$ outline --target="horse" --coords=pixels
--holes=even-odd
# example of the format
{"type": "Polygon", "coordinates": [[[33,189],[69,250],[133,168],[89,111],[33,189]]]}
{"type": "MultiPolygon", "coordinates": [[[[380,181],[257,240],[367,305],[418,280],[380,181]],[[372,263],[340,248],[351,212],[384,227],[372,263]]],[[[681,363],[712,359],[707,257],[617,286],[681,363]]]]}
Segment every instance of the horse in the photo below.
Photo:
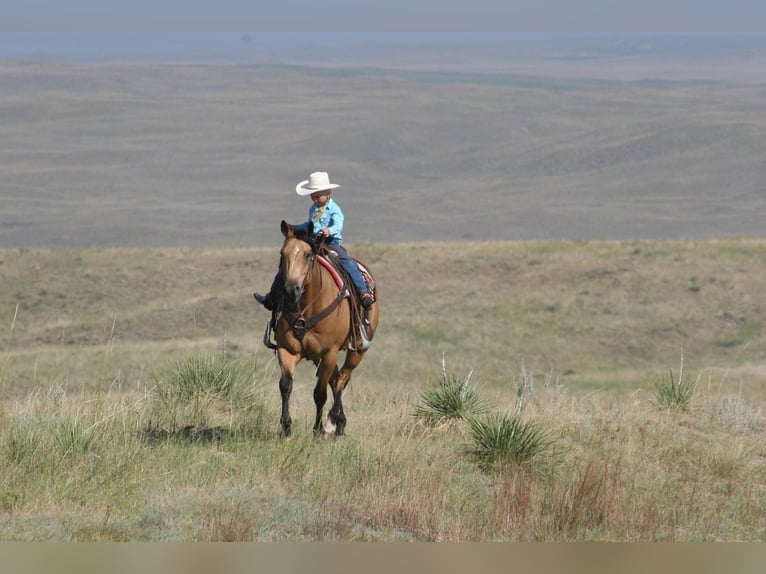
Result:
{"type": "MultiPolygon", "coordinates": [[[[364,358],[378,324],[379,310],[377,295],[373,293],[375,301],[369,309],[363,311],[347,289],[340,289],[331,270],[319,261],[320,244],[309,240],[314,236],[311,222],[304,235],[296,233],[295,227],[282,220],[281,225],[284,241],[281,251],[280,267],[284,280],[282,311],[274,316],[274,339],[280,370],[279,386],[282,404],[280,421],[284,437],[290,437],[292,422],[289,407],[295,370],[302,359],[310,360],[316,367],[316,382],[313,393],[316,410],[314,433],[325,438],[330,435],[341,436],[345,434],[346,418],[343,408],[342,396],[354,370],[364,358]],[[328,394],[328,385],[332,391],[333,401],[326,422],[322,424],[323,410],[328,394]],[[354,331],[357,324],[367,331],[361,337],[354,331]],[[338,369],[338,358],[345,349],[345,356],[342,366],[338,369]],[[354,321],[355,314],[361,321],[354,321]]],[[[348,289],[353,289],[347,280],[348,289]]]]}

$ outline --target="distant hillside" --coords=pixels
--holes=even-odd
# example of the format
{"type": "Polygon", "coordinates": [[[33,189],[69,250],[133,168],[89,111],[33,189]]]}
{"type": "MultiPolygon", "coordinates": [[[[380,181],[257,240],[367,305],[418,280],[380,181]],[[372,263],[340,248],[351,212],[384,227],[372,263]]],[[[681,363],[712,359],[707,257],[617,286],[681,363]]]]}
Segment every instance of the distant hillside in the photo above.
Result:
{"type": "Polygon", "coordinates": [[[266,32],[131,33],[4,33],[0,38],[0,59],[45,62],[176,64],[296,64],[327,67],[371,67],[392,69],[443,70],[469,72],[529,73],[551,77],[584,77],[612,80],[633,80],[658,79],[667,80],[712,79],[748,83],[763,83],[766,78],[766,35],[732,34],[595,34],[586,35],[531,33],[400,33],[266,32]]]}
{"type": "Polygon", "coordinates": [[[309,202],[295,195],[293,187],[313,170],[324,169],[343,187],[335,192],[348,217],[345,236],[350,243],[459,239],[490,240],[546,238],[630,239],[762,235],[766,192],[766,105],[762,86],[711,82],[625,82],[516,73],[267,65],[86,65],[0,62],[0,198],[0,247],[272,246],[279,243],[278,221],[304,219],[309,202]]]}

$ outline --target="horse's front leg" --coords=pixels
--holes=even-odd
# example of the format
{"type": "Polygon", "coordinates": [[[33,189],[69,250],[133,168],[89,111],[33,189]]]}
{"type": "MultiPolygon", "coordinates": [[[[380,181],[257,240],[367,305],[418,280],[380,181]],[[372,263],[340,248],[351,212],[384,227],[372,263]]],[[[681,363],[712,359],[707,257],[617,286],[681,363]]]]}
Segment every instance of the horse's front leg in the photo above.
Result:
{"type": "Polygon", "coordinates": [[[282,428],[283,435],[288,438],[291,434],[291,428],[292,422],[289,410],[289,401],[293,386],[294,372],[300,357],[291,354],[284,349],[278,349],[278,357],[280,365],[281,374],[279,382],[279,386],[282,402],[282,408],[280,420],[282,428]]]}
{"type": "Polygon", "coordinates": [[[323,414],[323,409],[327,399],[327,389],[328,385],[334,388],[334,382],[338,375],[337,360],[338,352],[328,352],[322,359],[317,368],[317,376],[316,385],[314,389],[314,399],[316,407],[316,417],[314,427],[314,433],[318,435],[325,433],[330,434],[335,430],[328,425],[323,428],[322,422],[323,414]]]}

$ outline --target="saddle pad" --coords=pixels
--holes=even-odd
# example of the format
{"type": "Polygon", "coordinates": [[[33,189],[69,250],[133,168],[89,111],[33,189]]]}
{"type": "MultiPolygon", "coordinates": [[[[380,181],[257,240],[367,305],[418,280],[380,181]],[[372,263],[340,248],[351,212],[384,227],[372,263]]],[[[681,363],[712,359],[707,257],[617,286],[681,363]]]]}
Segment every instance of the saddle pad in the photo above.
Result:
{"type": "Polygon", "coordinates": [[[373,300],[377,300],[376,286],[375,281],[372,275],[365,265],[361,261],[355,260],[366,283],[368,287],[368,292],[373,296],[373,300]]]}
{"type": "Polygon", "coordinates": [[[325,269],[329,271],[340,292],[344,289],[344,285],[343,281],[338,273],[332,264],[326,259],[322,256],[318,254],[317,260],[325,269]]]}
{"type": "MultiPolygon", "coordinates": [[[[317,259],[321,265],[329,271],[339,290],[339,291],[343,291],[345,287],[344,281],[334,265],[324,257],[320,255],[317,255],[317,259]]],[[[355,259],[353,260],[357,265],[364,280],[368,287],[368,292],[372,295],[373,300],[377,300],[377,297],[375,281],[372,275],[363,263],[355,259]]]]}

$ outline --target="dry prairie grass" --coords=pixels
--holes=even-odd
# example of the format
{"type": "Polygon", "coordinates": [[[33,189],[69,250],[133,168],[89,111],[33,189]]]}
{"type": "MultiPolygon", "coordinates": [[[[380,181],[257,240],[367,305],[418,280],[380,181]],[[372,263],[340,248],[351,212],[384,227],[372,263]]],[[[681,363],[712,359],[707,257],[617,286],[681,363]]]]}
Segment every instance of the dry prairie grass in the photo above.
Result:
{"type": "Polygon", "coordinates": [[[295,438],[278,439],[276,365],[260,341],[267,314],[255,306],[250,293],[271,281],[277,250],[254,249],[90,250],[8,250],[0,253],[0,290],[6,295],[0,325],[6,326],[0,341],[0,459],[6,471],[0,480],[1,539],[14,540],[764,540],[764,366],[764,240],[741,239],[697,242],[503,242],[350,246],[351,251],[371,266],[380,283],[383,309],[380,332],[347,393],[348,438],[319,445],[310,437],[312,368],[300,367],[294,393],[295,438]],[[464,455],[468,434],[464,425],[424,426],[413,416],[424,391],[440,375],[442,358],[450,374],[473,372],[471,380],[494,412],[514,412],[524,382],[523,417],[550,433],[557,452],[545,472],[485,471],[464,455]],[[197,408],[194,421],[209,428],[155,434],[157,386],[173,364],[209,354],[235,359],[252,367],[252,384],[267,387],[262,397],[248,393],[197,408]],[[656,375],[677,368],[683,354],[684,370],[699,380],[688,410],[660,410],[653,395],[656,375]],[[254,400],[265,416],[259,432],[236,430],[253,427],[254,400]]]}

